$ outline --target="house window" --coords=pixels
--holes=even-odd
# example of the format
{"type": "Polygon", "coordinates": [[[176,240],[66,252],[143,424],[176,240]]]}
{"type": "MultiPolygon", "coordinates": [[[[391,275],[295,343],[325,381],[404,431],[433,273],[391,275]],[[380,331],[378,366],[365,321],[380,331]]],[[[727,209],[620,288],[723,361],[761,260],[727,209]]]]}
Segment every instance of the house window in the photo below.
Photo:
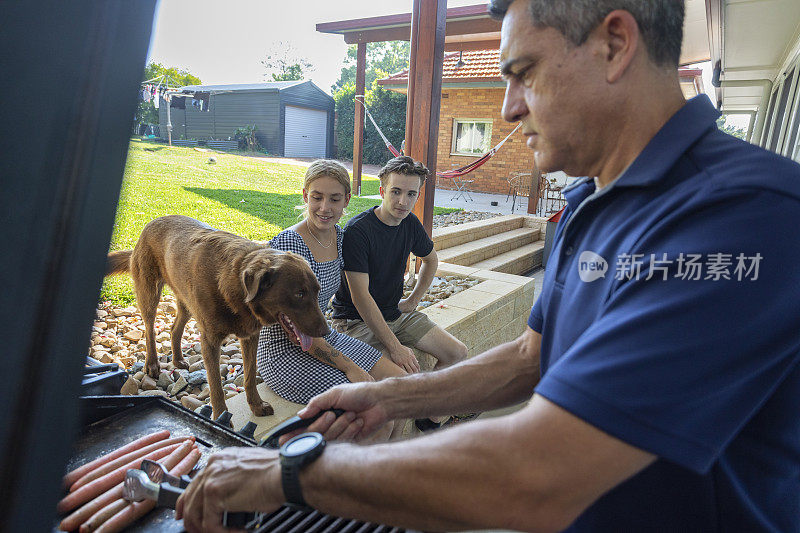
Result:
{"type": "Polygon", "coordinates": [[[454,119],[453,134],[453,140],[451,153],[457,155],[468,155],[483,154],[491,149],[492,119],[454,119]]]}

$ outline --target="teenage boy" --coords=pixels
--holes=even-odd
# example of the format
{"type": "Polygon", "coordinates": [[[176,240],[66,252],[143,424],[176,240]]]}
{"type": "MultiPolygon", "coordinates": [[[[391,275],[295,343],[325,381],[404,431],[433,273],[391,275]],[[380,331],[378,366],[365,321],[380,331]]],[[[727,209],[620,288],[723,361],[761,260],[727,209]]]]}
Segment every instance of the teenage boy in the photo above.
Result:
{"type": "Polygon", "coordinates": [[[401,156],[389,161],[379,172],[381,205],[367,210],[352,218],[345,227],[342,249],[345,279],[333,300],[333,325],[337,330],[385,351],[395,363],[409,373],[420,372],[419,364],[410,346],[431,354],[437,361],[435,369],[446,367],[466,358],[467,350],[463,343],[436,325],[423,313],[415,309],[431,283],[438,266],[438,259],[432,242],[416,216],[411,213],[429,171],[425,166],[409,157],[401,156]],[[423,261],[417,282],[409,297],[402,300],[404,272],[410,252],[423,261]]]}

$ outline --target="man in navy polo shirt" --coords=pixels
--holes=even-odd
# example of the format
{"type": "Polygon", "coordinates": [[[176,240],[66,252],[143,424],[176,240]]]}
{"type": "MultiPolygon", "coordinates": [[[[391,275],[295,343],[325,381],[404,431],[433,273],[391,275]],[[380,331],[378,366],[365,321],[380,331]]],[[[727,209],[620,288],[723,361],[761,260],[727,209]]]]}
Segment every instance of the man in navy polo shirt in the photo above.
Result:
{"type": "MultiPolygon", "coordinates": [[[[704,95],[685,103],[676,76],[683,23],[682,0],[495,0],[490,7],[502,19],[501,66],[507,81],[503,118],[520,123],[540,169],[586,176],[566,193],[568,206],[560,222],[540,297],[532,309],[527,330],[517,339],[457,365],[432,373],[337,387],[312,400],[301,417],[335,406],[349,412],[337,418],[329,412],[310,426],[330,439],[362,439],[388,420],[495,408],[530,399],[524,408],[508,416],[472,422],[409,441],[376,446],[332,445],[298,476],[306,502],[322,511],[427,530],[502,528],[532,531],[800,531],[800,263],[796,229],[800,223],[800,166],[722,133],[714,126],[718,114],[704,95]]],[[[258,451],[264,472],[258,490],[216,485],[232,507],[273,508],[283,501],[274,454],[258,451]]],[[[237,487],[236,463],[223,454],[218,460],[237,487]]],[[[203,498],[204,477],[189,492],[203,498]]]]}

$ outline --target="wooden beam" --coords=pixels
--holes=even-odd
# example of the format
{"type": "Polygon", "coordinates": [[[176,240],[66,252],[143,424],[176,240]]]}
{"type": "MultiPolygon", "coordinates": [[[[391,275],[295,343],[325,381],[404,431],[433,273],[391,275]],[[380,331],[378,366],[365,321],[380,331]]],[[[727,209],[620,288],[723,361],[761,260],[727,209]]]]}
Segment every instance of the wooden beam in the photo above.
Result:
{"type": "Polygon", "coordinates": [[[445,52],[464,51],[487,50],[498,50],[500,47],[500,39],[495,40],[489,40],[473,41],[457,42],[445,43],[445,52]]]}
{"type": "MultiPolygon", "coordinates": [[[[413,18],[412,20],[412,29],[405,25],[387,28],[368,29],[344,33],[344,41],[349,44],[398,40],[410,40],[413,32],[413,18]]],[[[464,20],[453,20],[447,23],[445,29],[445,35],[465,35],[496,32],[500,32],[501,22],[488,18],[472,18],[464,20]]]]}
{"type": "Polygon", "coordinates": [[[401,40],[406,41],[410,40],[410,28],[407,26],[401,26],[399,27],[382,29],[366,30],[348,33],[344,33],[344,39],[347,44],[354,44],[372,42],[377,42],[401,40]]]}
{"type": "Polygon", "coordinates": [[[528,199],[527,213],[535,215],[536,213],[540,191],[540,178],[541,174],[534,160],[531,177],[531,182],[528,199]]]}
{"type": "Polygon", "coordinates": [[[432,173],[422,190],[413,212],[422,222],[427,232],[431,236],[433,210],[436,180],[435,175],[437,160],[439,117],[441,98],[442,70],[444,51],[446,9],[446,0],[414,0],[412,13],[411,56],[409,75],[409,89],[406,130],[406,153],[413,158],[422,162],[432,173]]]}
{"type": "MultiPolygon", "coordinates": [[[[412,19],[412,13],[406,13],[402,14],[386,15],[381,16],[320,23],[316,24],[316,31],[326,33],[342,34],[368,28],[384,28],[401,25],[409,26],[412,19]]],[[[476,5],[468,6],[454,7],[447,9],[447,16],[448,20],[483,18],[490,18],[487,12],[487,8],[485,3],[481,3],[476,5]]]]}
{"type": "MultiPolygon", "coordinates": [[[[353,157],[352,186],[352,193],[358,196],[361,196],[361,180],[363,156],[364,121],[365,113],[364,107],[356,100],[354,103],[354,134],[353,157]]],[[[356,95],[365,95],[366,43],[358,43],[357,48],[356,95]]]]}

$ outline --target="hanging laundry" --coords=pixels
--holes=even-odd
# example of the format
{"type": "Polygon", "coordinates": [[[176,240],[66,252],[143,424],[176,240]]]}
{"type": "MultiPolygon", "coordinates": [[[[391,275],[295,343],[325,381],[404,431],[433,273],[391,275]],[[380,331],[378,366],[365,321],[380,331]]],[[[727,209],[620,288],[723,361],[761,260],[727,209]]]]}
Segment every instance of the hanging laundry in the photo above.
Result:
{"type": "Polygon", "coordinates": [[[209,111],[210,109],[209,102],[210,104],[210,92],[194,92],[194,99],[199,102],[197,108],[202,111],[209,111]]]}

